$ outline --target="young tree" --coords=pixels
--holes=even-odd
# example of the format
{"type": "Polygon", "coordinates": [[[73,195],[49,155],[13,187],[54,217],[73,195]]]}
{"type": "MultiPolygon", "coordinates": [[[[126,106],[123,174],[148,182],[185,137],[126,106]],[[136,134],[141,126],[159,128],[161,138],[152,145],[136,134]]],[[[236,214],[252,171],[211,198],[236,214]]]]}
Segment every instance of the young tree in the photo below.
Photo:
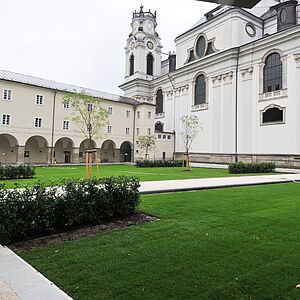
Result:
{"type": "Polygon", "coordinates": [[[149,135],[145,136],[139,136],[138,140],[140,148],[145,151],[145,159],[147,160],[149,157],[149,152],[155,145],[155,137],[152,135],[149,135]]]}
{"type": "Polygon", "coordinates": [[[181,119],[183,130],[181,133],[185,148],[186,166],[186,167],[190,169],[190,165],[189,152],[193,142],[198,133],[201,128],[200,122],[198,117],[193,115],[184,115],[181,119]]]}
{"type": "Polygon", "coordinates": [[[67,93],[63,98],[63,103],[67,104],[71,107],[72,111],[70,119],[76,124],[80,131],[89,142],[89,150],[93,150],[94,146],[93,144],[93,140],[96,140],[101,137],[102,129],[107,123],[108,114],[106,110],[102,108],[101,104],[101,100],[88,95],[83,91],[79,92],[75,92],[67,93]]]}

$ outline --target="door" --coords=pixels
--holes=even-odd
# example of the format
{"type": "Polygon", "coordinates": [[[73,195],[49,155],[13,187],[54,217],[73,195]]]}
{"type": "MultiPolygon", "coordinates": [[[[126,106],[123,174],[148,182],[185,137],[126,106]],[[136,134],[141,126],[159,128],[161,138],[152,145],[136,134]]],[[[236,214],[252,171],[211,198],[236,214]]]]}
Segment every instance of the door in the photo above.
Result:
{"type": "Polygon", "coordinates": [[[69,151],[65,151],[64,153],[65,159],[65,163],[71,163],[71,152],[69,151]]]}

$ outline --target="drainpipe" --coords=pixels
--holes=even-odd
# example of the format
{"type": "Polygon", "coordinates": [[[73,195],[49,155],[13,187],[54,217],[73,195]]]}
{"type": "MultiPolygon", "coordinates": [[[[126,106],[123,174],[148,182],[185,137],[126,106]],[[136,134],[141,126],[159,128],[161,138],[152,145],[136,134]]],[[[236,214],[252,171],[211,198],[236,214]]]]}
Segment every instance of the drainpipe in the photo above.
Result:
{"type": "Polygon", "coordinates": [[[50,158],[50,164],[54,163],[53,162],[53,155],[54,143],[54,139],[55,123],[55,114],[56,104],[56,100],[57,90],[54,91],[53,105],[52,120],[51,137],[51,141],[50,158]]]}
{"type": "Polygon", "coordinates": [[[133,117],[133,132],[132,137],[133,143],[132,156],[132,160],[134,163],[135,159],[135,139],[136,123],[136,112],[137,106],[134,105],[133,110],[134,110],[133,117]]]}
{"type": "Polygon", "coordinates": [[[238,47],[237,50],[236,70],[236,74],[235,93],[235,162],[238,162],[238,73],[240,54],[240,47],[238,47]]]}
{"type": "Polygon", "coordinates": [[[173,160],[175,160],[176,144],[176,137],[175,124],[176,120],[175,111],[175,87],[171,78],[169,74],[168,73],[168,77],[170,82],[172,86],[173,92],[173,99],[172,99],[174,107],[173,116],[173,125],[174,141],[173,158],[173,160]]]}

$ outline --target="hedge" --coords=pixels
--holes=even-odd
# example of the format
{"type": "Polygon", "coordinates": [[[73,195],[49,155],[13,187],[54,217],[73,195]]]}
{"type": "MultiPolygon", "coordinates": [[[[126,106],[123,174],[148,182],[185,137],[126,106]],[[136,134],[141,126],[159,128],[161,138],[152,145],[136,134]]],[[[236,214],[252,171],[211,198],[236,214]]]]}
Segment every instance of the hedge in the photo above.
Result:
{"type": "Polygon", "coordinates": [[[33,166],[27,165],[1,165],[0,163],[0,179],[18,179],[23,178],[21,179],[27,178],[31,178],[35,176],[35,169],[33,166]]]}
{"type": "Polygon", "coordinates": [[[274,171],[276,167],[275,163],[270,162],[258,163],[250,163],[236,162],[238,163],[233,163],[228,166],[229,173],[237,174],[248,173],[269,173],[274,171]]]}
{"type": "Polygon", "coordinates": [[[136,166],[139,167],[145,168],[146,167],[181,167],[182,165],[182,161],[180,160],[140,160],[136,161],[136,166]]]}
{"type": "Polygon", "coordinates": [[[132,214],[139,203],[140,199],[138,189],[140,185],[138,179],[131,177],[111,177],[111,178],[77,180],[68,180],[60,187],[46,187],[40,184],[37,185],[32,188],[7,190],[2,186],[0,189],[0,244],[7,244],[35,237],[63,231],[67,229],[79,227],[99,224],[104,221],[114,218],[132,214]]]}

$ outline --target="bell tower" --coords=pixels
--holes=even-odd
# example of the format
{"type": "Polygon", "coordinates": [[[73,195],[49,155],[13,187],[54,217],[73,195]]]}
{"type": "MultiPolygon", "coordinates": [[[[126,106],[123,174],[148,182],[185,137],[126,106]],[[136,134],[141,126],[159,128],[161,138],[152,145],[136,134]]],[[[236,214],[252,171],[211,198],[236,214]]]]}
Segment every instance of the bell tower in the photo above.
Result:
{"type": "Polygon", "coordinates": [[[125,66],[125,83],[119,87],[124,91],[125,96],[133,97],[141,101],[149,101],[151,97],[149,82],[155,78],[161,76],[161,40],[156,30],[157,25],[156,16],[157,18],[156,11],[152,14],[151,10],[144,12],[144,8],[141,4],[140,10],[133,12],[131,26],[132,30],[127,40],[125,48],[125,57],[126,61],[125,66]]]}

